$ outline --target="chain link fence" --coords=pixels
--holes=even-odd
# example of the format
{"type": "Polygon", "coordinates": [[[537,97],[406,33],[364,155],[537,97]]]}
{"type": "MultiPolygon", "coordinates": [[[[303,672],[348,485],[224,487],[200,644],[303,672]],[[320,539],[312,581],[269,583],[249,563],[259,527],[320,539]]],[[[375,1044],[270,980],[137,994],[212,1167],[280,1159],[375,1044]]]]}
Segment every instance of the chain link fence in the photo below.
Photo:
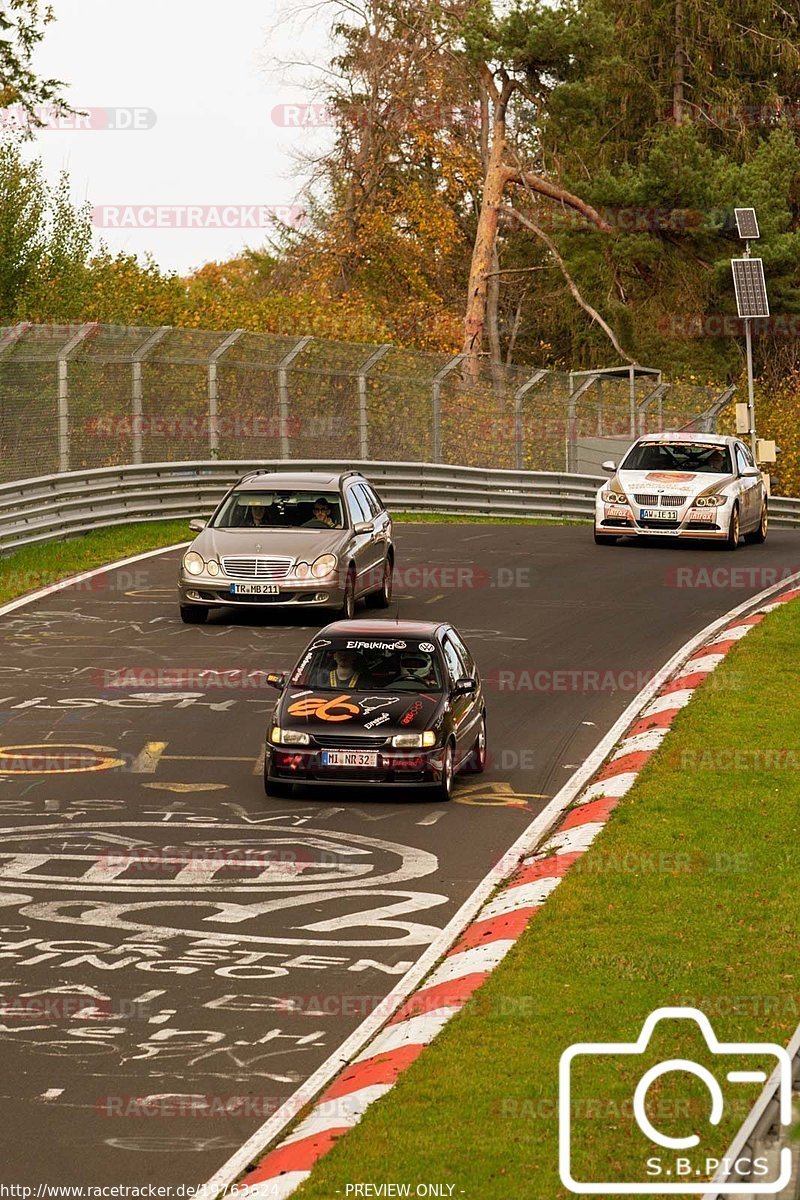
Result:
{"type": "Polygon", "coordinates": [[[462,357],[416,352],[387,345],[366,345],[247,332],[99,325],[22,325],[0,328],[0,481],[128,463],[241,458],[412,461],[501,468],[592,473],[603,457],[641,433],[666,428],[714,429],[721,398],[711,388],[664,382],[656,369],[622,368],[571,374],[513,366],[493,369],[486,363],[470,374],[462,357]]]}

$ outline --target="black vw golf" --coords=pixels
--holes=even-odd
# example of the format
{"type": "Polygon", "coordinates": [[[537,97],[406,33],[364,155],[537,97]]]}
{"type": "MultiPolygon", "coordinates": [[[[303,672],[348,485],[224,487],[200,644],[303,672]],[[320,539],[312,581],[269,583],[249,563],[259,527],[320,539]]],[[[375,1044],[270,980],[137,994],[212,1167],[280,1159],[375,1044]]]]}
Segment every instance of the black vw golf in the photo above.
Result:
{"type": "Polygon", "coordinates": [[[289,795],[293,784],[406,787],[428,787],[439,799],[449,799],[454,777],[460,770],[483,771],[486,760],[486,712],[480,676],[468,648],[452,625],[417,621],[351,620],[331,623],[315,636],[291,673],[271,674],[268,681],[282,692],[267,730],[264,775],[266,793],[277,796],[289,795]]]}

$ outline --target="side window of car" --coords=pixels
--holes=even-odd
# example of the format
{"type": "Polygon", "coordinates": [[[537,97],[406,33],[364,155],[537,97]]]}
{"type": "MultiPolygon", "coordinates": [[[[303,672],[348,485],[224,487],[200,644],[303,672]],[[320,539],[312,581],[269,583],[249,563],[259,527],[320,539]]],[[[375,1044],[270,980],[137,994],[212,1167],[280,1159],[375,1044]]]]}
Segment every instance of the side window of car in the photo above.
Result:
{"type": "Polygon", "coordinates": [[[355,488],[350,488],[346,494],[346,500],[349,514],[353,525],[372,518],[363,514],[361,507],[355,488]]]}
{"type": "Polygon", "coordinates": [[[736,445],[736,453],[737,467],[740,474],[747,472],[750,468],[745,456],[743,446],[738,443],[736,445]]]}
{"type": "Polygon", "coordinates": [[[373,520],[376,514],[372,505],[368,490],[364,484],[359,483],[354,486],[354,491],[357,493],[361,508],[366,513],[365,520],[373,520]]]}
{"type": "Polygon", "coordinates": [[[742,448],[744,455],[746,461],[750,470],[756,469],[756,464],[751,451],[750,448],[743,443],[742,448]]]}
{"type": "Polygon", "coordinates": [[[463,667],[462,675],[466,676],[473,677],[475,673],[475,664],[469,651],[464,643],[454,630],[448,636],[448,640],[452,641],[463,667]]]}
{"type": "Polygon", "coordinates": [[[382,506],[376,494],[367,483],[359,485],[363,494],[366,498],[369,504],[373,516],[376,517],[382,512],[382,506]]]}
{"type": "Polygon", "coordinates": [[[377,515],[385,511],[385,506],[380,497],[371,485],[365,485],[367,493],[374,507],[376,514],[377,515]]]}
{"type": "Polygon", "coordinates": [[[448,672],[451,682],[454,683],[464,675],[464,667],[460,659],[455,647],[447,636],[442,643],[444,655],[447,664],[448,672]]]}

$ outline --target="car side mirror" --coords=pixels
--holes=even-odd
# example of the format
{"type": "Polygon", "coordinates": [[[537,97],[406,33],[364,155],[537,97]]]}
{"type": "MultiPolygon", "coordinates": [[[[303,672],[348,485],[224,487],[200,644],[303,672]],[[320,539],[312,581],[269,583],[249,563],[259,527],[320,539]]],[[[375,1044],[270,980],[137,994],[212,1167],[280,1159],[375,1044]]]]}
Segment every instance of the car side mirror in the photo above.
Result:
{"type": "Polygon", "coordinates": [[[477,685],[474,679],[467,677],[463,677],[456,681],[453,690],[453,694],[457,696],[462,695],[473,695],[477,690],[477,685]]]}
{"type": "Polygon", "coordinates": [[[288,676],[287,672],[269,672],[266,677],[268,685],[280,691],[283,690],[286,686],[288,676]]]}
{"type": "Polygon", "coordinates": [[[189,526],[190,531],[197,533],[202,532],[206,527],[206,522],[201,519],[194,519],[190,521],[189,526]]]}
{"type": "Polygon", "coordinates": [[[357,534],[369,533],[373,531],[373,523],[368,521],[362,521],[354,524],[354,532],[357,534]]]}
{"type": "Polygon", "coordinates": [[[616,463],[612,460],[605,460],[601,465],[603,470],[609,473],[615,472],[617,468],[616,463]]]}

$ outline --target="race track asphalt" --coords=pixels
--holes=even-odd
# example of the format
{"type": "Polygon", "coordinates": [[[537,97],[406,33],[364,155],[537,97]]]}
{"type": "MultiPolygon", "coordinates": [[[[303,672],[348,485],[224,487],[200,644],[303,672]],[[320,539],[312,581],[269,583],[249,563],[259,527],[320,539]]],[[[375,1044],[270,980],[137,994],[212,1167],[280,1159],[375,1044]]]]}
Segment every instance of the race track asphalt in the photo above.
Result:
{"type": "Polygon", "coordinates": [[[490,766],[485,775],[460,778],[451,804],[344,790],[274,801],[263,794],[260,759],[264,730],[276,694],[263,686],[262,672],[290,668],[317,626],[272,610],[219,613],[202,628],[181,625],[176,602],[176,551],[113,570],[0,617],[0,811],[0,1014],[3,1180],[19,1184],[202,1184],[373,1009],[659,667],[705,624],[800,566],[800,535],[773,530],[767,543],[730,553],[698,545],[594,547],[587,528],[463,525],[403,525],[397,530],[399,611],[404,618],[450,619],[469,641],[488,686],[490,766]]]}

